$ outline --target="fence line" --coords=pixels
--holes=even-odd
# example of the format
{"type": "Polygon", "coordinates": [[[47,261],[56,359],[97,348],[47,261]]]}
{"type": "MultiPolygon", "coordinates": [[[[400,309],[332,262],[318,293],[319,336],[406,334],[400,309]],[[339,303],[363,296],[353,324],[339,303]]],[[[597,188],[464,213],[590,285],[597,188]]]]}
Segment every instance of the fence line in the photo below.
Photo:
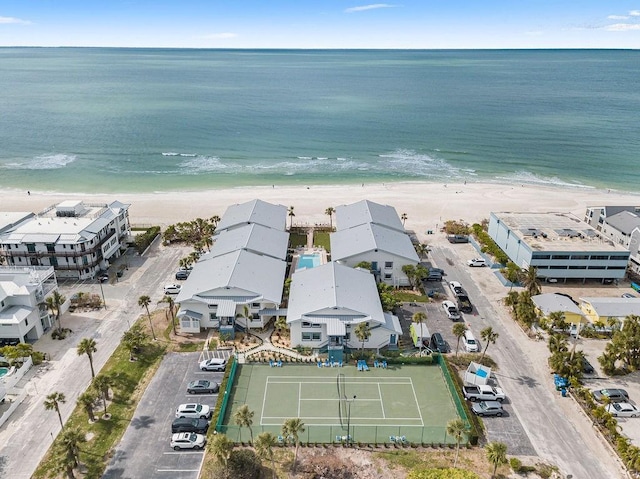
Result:
{"type": "Polygon", "coordinates": [[[236,371],[238,362],[233,360],[230,371],[226,385],[220,411],[218,417],[215,428],[216,431],[221,432],[223,427],[223,423],[225,418],[227,406],[230,399],[231,393],[235,379],[236,371]]]}

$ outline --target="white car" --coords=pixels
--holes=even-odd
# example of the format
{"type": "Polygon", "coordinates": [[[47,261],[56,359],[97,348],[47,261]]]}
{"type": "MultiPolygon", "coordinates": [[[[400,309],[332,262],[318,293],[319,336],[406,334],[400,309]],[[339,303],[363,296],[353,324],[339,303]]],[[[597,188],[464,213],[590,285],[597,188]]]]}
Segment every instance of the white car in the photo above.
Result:
{"type": "Polygon", "coordinates": [[[186,404],[181,404],[176,410],[175,417],[180,418],[198,418],[209,419],[211,416],[211,410],[208,405],[193,403],[188,403],[186,404]]]}
{"type": "Polygon", "coordinates": [[[442,302],[442,307],[447,315],[448,318],[453,321],[457,321],[461,319],[461,315],[456,306],[453,302],[446,300],[442,302]]]}
{"type": "Polygon", "coordinates": [[[471,267],[484,267],[487,265],[485,259],[481,258],[475,258],[467,261],[467,265],[471,267]]]}
{"type": "Polygon", "coordinates": [[[459,282],[455,281],[451,281],[449,284],[450,288],[454,294],[456,296],[465,294],[461,284],[459,282]]]}
{"type": "Polygon", "coordinates": [[[164,293],[167,294],[177,294],[181,291],[181,286],[176,284],[168,284],[164,286],[164,293]]]}
{"type": "Polygon", "coordinates": [[[226,359],[220,358],[210,358],[199,363],[199,368],[203,371],[224,371],[227,363],[226,359]]]}
{"type": "Polygon", "coordinates": [[[203,448],[206,444],[206,438],[204,435],[191,432],[187,432],[183,433],[177,433],[172,435],[171,440],[171,446],[174,450],[187,449],[192,449],[199,450],[203,448]]]}
{"type": "Polygon", "coordinates": [[[620,402],[618,403],[611,403],[606,406],[606,410],[615,417],[640,417],[640,410],[636,406],[626,402],[620,402]]]}

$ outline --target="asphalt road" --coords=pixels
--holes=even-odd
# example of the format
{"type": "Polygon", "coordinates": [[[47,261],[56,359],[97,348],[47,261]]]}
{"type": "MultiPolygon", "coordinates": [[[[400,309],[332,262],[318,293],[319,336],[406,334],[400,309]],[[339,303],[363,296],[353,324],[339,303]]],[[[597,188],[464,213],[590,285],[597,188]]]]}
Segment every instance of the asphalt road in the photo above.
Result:
{"type": "Polygon", "coordinates": [[[175,451],[170,447],[171,424],[175,417],[175,410],[179,404],[195,402],[208,405],[213,410],[217,401],[218,394],[205,394],[191,395],[186,392],[187,385],[191,380],[206,379],[220,383],[224,372],[201,372],[198,367],[201,353],[172,353],[165,356],[156,374],[147,388],[121,441],[115,449],[115,453],[102,478],[109,479],[135,479],[144,477],[150,479],[197,479],[204,456],[204,452],[187,450],[175,451]]]}
{"type": "MultiPolygon", "coordinates": [[[[572,400],[568,398],[562,398],[551,385],[551,377],[546,364],[534,364],[527,354],[527,349],[534,345],[500,309],[494,308],[481,292],[472,278],[472,272],[481,268],[469,269],[455,251],[456,245],[449,247],[434,248],[430,256],[436,265],[446,270],[448,281],[455,280],[460,282],[466,290],[478,313],[477,317],[470,318],[467,322],[478,340],[481,329],[490,326],[500,335],[498,341],[490,347],[488,352],[499,365],[496,377],[510,400],[508,412],[518,418],[533,448],[540,457],[558,466],[565,475],[570,475],[574,478],[621,478],[619,469],[610,455],[603,454],[599,440],[588,424],[571,423],[563,409],[568,406],[559,402],[572,400]],[[603,456],[610,460],[603,462],[603,456]]],[[[512,439],[510,426],[501,430],[496,426],[508,424],[503,418],[488,418],[484,421],[489,441],[503,441],[509,446],[509,453],[528,446],[512,439]]],[[[482,268],[473,275],[492,275],[488,268],[482,268]]],[[[487,277],[487,281],[497,279],[487,277]]]]}
{"type": "MultiPolygon", "coordinates": [[[[140,295],[149,295],[154,305],[164,296],[162,286],[174,273],[180,258],[186,255],[184,247],[160,249],[154,245],[145,257],[137,257],[118,283],[103,285],[107,305],[107,309],[100,312],[98,318],[83,318],[74,325],[72,334],[64,341],[52,341],[49,333],[33,346],[37,350],[43,350],[38,343],[48,343],[56,351],[48,362],[41,367],[34,368],[28,374],[29,382],[24,386],[29,394],[0,431],[0,479],[30,479],[35,470],[61,428],[56,412],[45,410],[43,403],[47,395],[55,391],[63,393],[67,398],[60,408],[63,421],[67,419],[75,407],[77,397],[89,386],[91,377],[86,356],[77,356],[76,345],[84,338],[94,338],[97,343],[97,351],[94,355],[94,365],[97,374],[116,348],[129,324],[140,315],[141,309],[137,302],[140,295]]],[[[61,286],[62,293],[68,297],[78,290],[88,291],[88,284],[77,285],[73,284],[61,286]]],[[[97,282],[91,285],[93,292],[100,292],[97,282]]],[[[63,325],[69,318],[68,313],[62,316],[63,325]]]]}

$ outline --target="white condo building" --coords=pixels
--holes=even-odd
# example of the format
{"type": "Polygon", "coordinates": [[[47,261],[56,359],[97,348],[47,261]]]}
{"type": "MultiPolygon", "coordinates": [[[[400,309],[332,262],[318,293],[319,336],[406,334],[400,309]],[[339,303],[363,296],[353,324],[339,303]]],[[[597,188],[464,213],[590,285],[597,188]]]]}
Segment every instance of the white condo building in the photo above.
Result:
{"type": "Polygon", "coordinates": [[[4,227],[0,229],[0,252],[6,259],[7,265],[20,267],[31,266],[53,266],[59,278],[71,278],[84,279],[93,278],[99,270],[107,269],[112,259],[119,257],[126,248],[126,240],[131,234],[128,212],[129,205],[117,201],[107,204],[88,204],[81,201],[69,200],[50,207],[39,214],[22,214],[23,218],[11,221],[5,217],[4,227]]]}

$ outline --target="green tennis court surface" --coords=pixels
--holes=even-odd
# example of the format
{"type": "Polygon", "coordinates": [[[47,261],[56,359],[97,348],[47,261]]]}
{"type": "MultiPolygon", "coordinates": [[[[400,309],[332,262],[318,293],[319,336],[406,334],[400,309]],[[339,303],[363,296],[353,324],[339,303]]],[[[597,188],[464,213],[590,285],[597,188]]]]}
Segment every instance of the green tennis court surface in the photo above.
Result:
{"type": "Polygon", "coordinates": [[[254,413],[253,422],[254,437],[261,432],[268,431],[278,436],[282,425],[286,419],[298,417],[304,422],[306,430],[299,439],[303,442],[339,442],[350,435],[354,442],[389,442],[392,438],[404,438],[407,442],[426,443],[456,442],[446,436],[446,423],[458,415],[439,366],[394,366],[388,369],[374,368],[359,372],[354,365],[337,368],[319,368],[314,365],[286,365],[280,368],[263,365],[240,365],[224,422],[227,436],[238,442],[251,440],[248,428],[238,428],[233,421],[233,414],[238,407],[246,403],[254,413]]]}

